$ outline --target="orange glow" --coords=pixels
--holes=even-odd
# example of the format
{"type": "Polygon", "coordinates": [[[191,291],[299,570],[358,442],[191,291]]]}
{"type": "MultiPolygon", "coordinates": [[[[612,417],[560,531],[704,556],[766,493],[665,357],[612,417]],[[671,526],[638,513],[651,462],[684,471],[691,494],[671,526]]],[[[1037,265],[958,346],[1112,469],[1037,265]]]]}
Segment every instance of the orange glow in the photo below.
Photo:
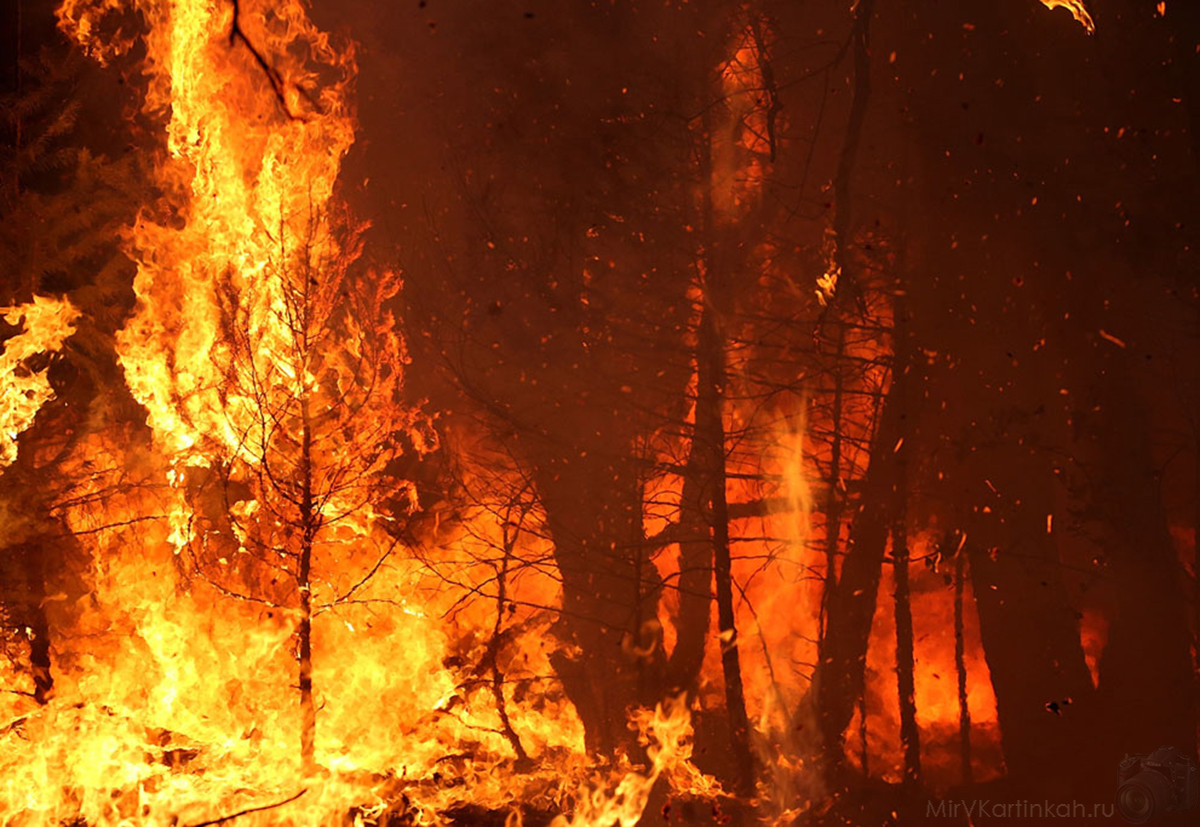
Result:
{"type": "MultiPolygon", "coordinates": [[[[958,783],[959,706],[954,651],[953,586],[947,586],[939,573],[911,566],[915,662],[914,681],[918,723],[922,733],[922,765],[928,784],[945,788],[958,783]]],[[[891,568],[886,566],[881,582],[867,661],[868,750],[872,774],[898,783],[902,770],[895,662],[895,636],[891,568]]],[[[972,733],[974,779],[985,780],[1000,775],[999,735],[995,696],[979,636],[978,620],[968,579],[964,601],[965,662],[972,733]]],[[[857,765],[861,753],[858,715],[847,729],[846,754],[857,765]]],[[[913,558],[928,553],[928,544],[918,537],[909,539],[913,558]]]]}
{"type": "Polygon", "coordinates": [[[6,341],[0,356],[0,469],[16,460],[18,435],[31,425],[41,407],[55,396],[47,376],[48,367],[29,371],[25,361],[37,354],[60,351],[64,342],[74,331],[74,323],[80,314],[68,300],[36,296],[29,303],[7,308],[0,308],[0,316],[10,325],[22,325],[22,331],[6,341]]]}
{"type": "MultiPolygon", "coordinates": [[[[396,311],[403,287],[398,271],[369,268],[362,253],[367,223],[351,214],[339,176],[355,137],[356,47],[316,28],[303,0],[61,0],[59,28],[100,65],[138,60],[142,118],[155,132],[152,197],[120,240],[136,267],[134,308],[114,341],[122,377],[145,422],[84,433],[62,460],[70,504],[53,511],[54,535],[79,544],[81,593],[49,592],[39,607],[67,618],[52,629],[54,692],[41,699],[27,689],[33,678],[10,664],[1,665],[0,752],[0,814],[14,827],[73,822],[99,826],[208,824],[245,811],[244,825],[441,825],[454,808],[486,808],[520,827],[525,809],[553,815],[552,827],[634,827],[658,793],[713,802],[731,797],[692,752],[695,730],[726,712],[722,652],[737,647],[759,781],[744,792],[766,824],[790,824],[826,794],[813,765],[812,683],[823,622],[826,578],[837,574],[855,509],[874,507],[862,492],[890,380],[892,304],[887,243],[848,243],[880,260],[856,270],[856,300],[831,306],[841,275],[832,232],[809,270],[759,238],[732,275],[788,284],[791,290],[719,306],[703,288],[704,263],[686,296],[692,314],[672,345],[696,350],[702,313],[717,313],[726,375],[717,405],[727,442],[709,464],[725,475],[736,637],[710,620],[683,695],[627,709],[630,753],[589,754],[581,717],[556,670],[563,599],[548,516],[521,464],[456,419],[449,425],[413,396],[412,365],[396,311]],[[801,334],[777,362],[750,346],[756,312],[801,334]],[[417,473],[455,447],[471,457],[442,491],[417,490],[417,473]],[[835,369],[811,368],[830,334],[806,327],[814,314],[840,332],[835,369]]],[[[770,74],[770,22],[738,17],[725,58],[706,82],[722,101],[690,135],[703,143],[708,180],[687,179],[687,211],[702,203],[715,247],[762,220],[782,121],[770,74]]],[[[692,354],[692,374],[660,432],[647,435],[641,501],[644,538],[668,534],[646,557],[662,579],[656,617],[636,616],[652,640],[612,643],[640,662],[675,653],[680,640],[682,550],[709,543],[711,497],[685,502],[693,467],[699,360],[692,354]]],[[[953,642],[953,595],[939,574],[912,564],[916,705],[932,786],[954,784],[959,714],[953,642]]],[[[55,394],[33,357],[62,350],[80,314],[68,300],[40,297],[0,312],[20,329],[0,353],[0,470],[16,461],[17,439],[55,394]]],[[[867,657],[865,710],[870,777],[900,780],[892,590],[885,565],[867,657]]],[[[996,705],[968,584],[965,655],[977,780],[1000,765],[996,705]]],[[[1087,620],[1082,637],[1094,675],[1106,630],[1087,620]]],[[[1095,28],[1081,0],[1042,0],[1068,9],[1090,32],[1095,28]]],[[[860,760],[857,718],[845,738],[851,763],[860,760]]],[[[928,556],[929,538],[915,537],[912,557],[928,556]]],[[[713,558],[691,570],[710,578],[713,558]]]]}

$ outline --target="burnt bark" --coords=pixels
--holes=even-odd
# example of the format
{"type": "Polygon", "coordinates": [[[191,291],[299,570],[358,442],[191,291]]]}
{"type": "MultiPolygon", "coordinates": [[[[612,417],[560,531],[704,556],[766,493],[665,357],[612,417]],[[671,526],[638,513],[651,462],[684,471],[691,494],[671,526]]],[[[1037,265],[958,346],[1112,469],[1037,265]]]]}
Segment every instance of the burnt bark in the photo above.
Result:
{"type": "Polygon", "coordinates": [[[753,763],[749,745],[749,725],[743,688],[733,595],[728,505],[725,487],[725,437],[721,402],[725,378],[724,352],[710,312],[706,312],[701,327],[699,369],[699,394],[697,404],[697,437],[710,455],[710,472],[708,488],[711,499],[711,521],[714,574],[722,668],[733,758],[738,774],[739,789],[744,793],[753,792],[753,763]]]}
{"type": "Polygon", "coordinates": [[[1098,693],[1104,709],[1110,712],[1112,739],[1107,758],[1118,761],[1122,754],[1168,744],[1194,755],[1196,745],[1194,676],[1183,566],[1168,529],[1159,470],[1154,459],[1148,415],[1133,377],[1133,358],[1123,351],[1110,357],[1099,388],[1100,418],[1096,443],[1098,479],[1092,493],[1092,508],[1107,540],[1105,555],[1113,581],[1119,584],[1117,603],[1101,665],[1098,693]]]}
{"type": "Polygon", "coordinates": [[[315,744],[316,712],[313,693],[311,578],[311,569],[313,545],[318,530],[319,516],[314,500],[312,458],[312,438],[307,399],[302,404],[302,436],[300,464],[301,481],[300,524],[301,533],[297,577],[300,619],[296,630],[300,719],[301,761],[305,773],[309,775],[315,768],[315,744]]]}
{"type": "Polygon", "coordinates": [[[620,748],[632,753],[637,749],[627,724],[629,708],[656,700],[641,695],[654,681],[641,673],[661,668],[661,649],[656,641],[643,641],[639,618],[655,616],[649,604],[653,594],[640,579],[641,513],[636,476],[627,458],[581,450],[573,456],[546,457],[534,467],[562,584],[562,610],[553,630],[566,646],[552,654],[551,662],[584,725],[586,746],[590,752],[611,755],[620,748]]]}
{"type": "Polygon", "coordinates": [[[837,587],[827,601],[827,629],[823,649],[806,705],[814,710],[820,742],[819,752],[827,779],[835,781],[844,769],[844,735],[865,688],[865,661],[893,513],[896,484],[896,463],[893,449],[898,439],[900,414],[898,401],[890,392],[884,403],[863,486],[862,498],[851,520],[849,537],[837,587]]]}
{"type": "Polygon", "coordinates": [[[45,609],[46,592],[43,556],[36,546],[27,545],[21,550],[28,598],[28,607],[24,617],[28,630],[30,642],[30,663],[34,686],[34,697],[40,705],[47,703],[53,691],[54,682],[51,670],[50,625],[45,609]]]}
{"type": "Polygon", "coordinates": [[[1019,485],[1016,477],[992,481],[1005,497],[992,506],[999,518],[990,525],[992,533],[980,525],[974,535],[985,539],[966,543],[971,581],[979,616],[981,637],[995,695],[1005,761],[1009,777],[1029,790],[1041,790],[1053,783],[1062,795],[1081,774],[1081,756],[1073,756],[1090,710],[1091,681],[1080,642],[1078,623],[1061,577],[1061,563],[1053,535],[1047,532],[1046,516],[1053,508],[1051,469],[1033,467],[1019,485]],[[1020,499],[1008,499],[1007,492],[1020,491],[1020,499]]]}
{"type": "Polygon", "coordinates": [[[897,512],[892,531],[892,549],[894,580],[894,608],[896,647],[896,664],[900,725],[900,737],[904,760],[903,779],[905,784],[912,785],[919,783],[921,771],[920,760],[920,732],[916,717],[914,668],[915,664],[912,609],[909,576],[910,553],[907,528],[907,450],[902,447],[898,452],[897,512]]]}
{"type": "Polygon", "coordinates": [[[0,554],[4,563],[0,568],[4,584],[0,599],[11,627],[28,640],[30,673],[33,681],[33,696],[38,703],[44,705],[52,695],[54,684],[52,670],[50,639],[51,625],[45,609],[47,596],[45,562],[46,549],[53,540],[48,537],[34,537],[27,541],[4,549],[0,554]]]}
{"type": "MultiPolygon", "coordinates": [[[[730,730],[730,745],[739,792],[748,796],[754,790],[754,766],[749,744],[749,725],[742,679],[738,636],[735,618],[729,526],[729,506],[726,493],[726,436],[724,420],[724,404],[727,380],[725,344],[721,314],[726,311],[725,276],[710,190],[706,185],[703,196],[702,217],[704,232],[704,306],[701,312],[697,342],[697,395],[693,451],[699,451],[703,457],[704,500],[709,507],[719,639],[726,706],[730,730]]],[[[712,182],[711,140],[711,121],[707,113],[702,120],[701,153],[701,177],[707,183],[712,182]]]]}
{"type": "Polygon", "coordinates": [[[899,408],[899,426],[898,439],[893,449],[896,474],[895,489],[895,513],[891,532],[894,584],[894,610],[896,645],[896,664],[901,744],[904,758],[903,779],[905,785],[917,785],[920,779],[920,731],[916,719],[914,634],[909,575],[910,550],[908,538],[909,502],[909,458],[912,447],[910,420],[910,391],[912,362],[907,317],[907,303],[898,291],[894,306],[894,358],[890,396],[899,408]]]}
{"type": "Polygon", "coordinates": [[[955,556],[954,583],[955,588],[954,609],[955,663],[959,712],[960,758],[961,784],[968,785],[973,782],[971,727],[968,690],[968,677],[965,662],[964,601],[966,570],[966,555],[960,549],[955,556]]]}
{"type": "Polygon", "coordinates": [[[839,484],[842,474],[842,425],[844,382],[841,363],[845,353],[846,327],[841,319],[836,319],[837,333],[835,349],[833,355],[834,387],[831,412],[831,425],[830,458],[827,489],[824,507],[825,523],[824,549],[825,555],[825,584],[821,599],[819,637],[818,650],[824,645],[826,612],[829,595],[837,588],[838,570],[837,558],[840,551],[840,540],[844,503],[839,484]]]}
{"type": "Polygon", "coordinates": [[[680,510],[679,575],[678,581],[679,609],[676,620],[677,638],[667,669],[668,682],[675,688],[694,691],[700,674],[711,621],[713,566],[713,546],[707,536],[701,454],[695,450],[690,455],[683,487],[680,510]]]}

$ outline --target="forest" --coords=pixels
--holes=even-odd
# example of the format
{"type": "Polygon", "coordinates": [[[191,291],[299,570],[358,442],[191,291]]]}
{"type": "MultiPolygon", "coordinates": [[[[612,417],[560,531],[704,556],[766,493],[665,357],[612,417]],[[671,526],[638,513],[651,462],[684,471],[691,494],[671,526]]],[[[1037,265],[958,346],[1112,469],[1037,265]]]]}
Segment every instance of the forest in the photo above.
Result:
{"type": "Polygon", "coordinates": [[[792,827],[1114,823],[1195,824],[1200,713],[1200,5],[1192,0],[150,0],[13,0],[0,9],[0,823],[6,827],[402,827],[646,827],[675,824],[792,827]]]}

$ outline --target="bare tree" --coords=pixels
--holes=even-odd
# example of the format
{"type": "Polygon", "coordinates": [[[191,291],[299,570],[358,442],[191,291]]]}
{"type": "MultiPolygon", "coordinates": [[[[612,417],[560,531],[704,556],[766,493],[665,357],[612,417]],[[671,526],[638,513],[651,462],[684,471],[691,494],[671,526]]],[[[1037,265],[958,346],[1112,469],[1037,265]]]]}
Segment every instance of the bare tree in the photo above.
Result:
{"type": "Polygon", "coordinates": [[[211,457],[211,468],[188,486],[194,514],[188,549],[196,571],[226,595],[290,609],[295,616],[295,656],[298,668],[301,754],[306,769],[313,768],[316,719],[313,682],[313,617],[357,596],[400,544],[404,517],[417,509],[416,487],[399,474],[398,461],[407,450],[423,453],[434,448],[437,440],[422,413],[403,399],[406,352],[388,305],[400,287],[397,275],[387,271],[352,275],[364,226],[312,206],[307,217],[282,217],[271,239],[273,252],[262,274],[251,280],[228,273],[219,284],[220,346],[215,349],[225,440],[213,438],[202,449],[211,457]]]}

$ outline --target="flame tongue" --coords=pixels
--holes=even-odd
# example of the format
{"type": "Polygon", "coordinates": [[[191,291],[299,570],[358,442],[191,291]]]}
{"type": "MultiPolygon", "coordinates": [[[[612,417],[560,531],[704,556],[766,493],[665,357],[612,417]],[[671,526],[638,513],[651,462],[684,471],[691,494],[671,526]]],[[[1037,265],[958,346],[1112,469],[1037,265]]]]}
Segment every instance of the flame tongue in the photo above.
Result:
{"type": "Polygon", "coordinates": [[[1040,0],[1048,9],[1063,8],[1067,9],[1075,20],[1090,34],[1095,34],[1095,23],[1083,0],[1040,0]]]}
{"type": "Polygon", "coordinates": [[[0,308],[0,315],[10,325],[23,324],[24,330],[6,341],[0,356],[0,470],[17,459],[17,437],[31,425],[39,409],[54,396],[47,375],[47,368],[30,372],[26,366],[26,360],[40,353],[60,351],[63,343],[74,331],[74,323],[80,312],[67,300],[35,296],[31,302],[8,308],[0,308]]]}
{"type": "MultiPolygon", "coordinates": [[[[257,286],[254,328],[263,357],[276,350],[285,332],[280,329],[278,291],[270,287],[266,269],[291,245],[311,234],[311,219],[328,209],[342,157],[354,139],[354,122],[347,106],[346,90],[355,72],[352,49],[337,50],[308,20],[301,4],[215,3],[204,0],[134,0],[149,29],[146,39],[150,83],[144,106],[151,112],[170,112],[166,128],[168,156],[157,170],[168,197],[156,211],[165,221],[144,216],[132,230],[129,247],[140,264],[134,288],[139,299],[137,311],[117,340],[120,360],[132,393],[148,410],[148,421],[161,446],[188,464],[206,463],[196,446],[212,440],[227,444],[236,440],[218,393],[226,356],[220,345],[218,291],[225,282],[236,291],[257,286]],[[298,63],[295,54],[310,55],[312,67],[298,63]],[[317,87],[318,73],[336,79],[317,87]]],[[[109,0],[92,3],[69,0],[59,12],[63,27],[94,51],[98,20],[116,4],[109,0]]],[[[327,254],[336,254],[336,241],[326,232],[308,241],[327,254]]]]}

